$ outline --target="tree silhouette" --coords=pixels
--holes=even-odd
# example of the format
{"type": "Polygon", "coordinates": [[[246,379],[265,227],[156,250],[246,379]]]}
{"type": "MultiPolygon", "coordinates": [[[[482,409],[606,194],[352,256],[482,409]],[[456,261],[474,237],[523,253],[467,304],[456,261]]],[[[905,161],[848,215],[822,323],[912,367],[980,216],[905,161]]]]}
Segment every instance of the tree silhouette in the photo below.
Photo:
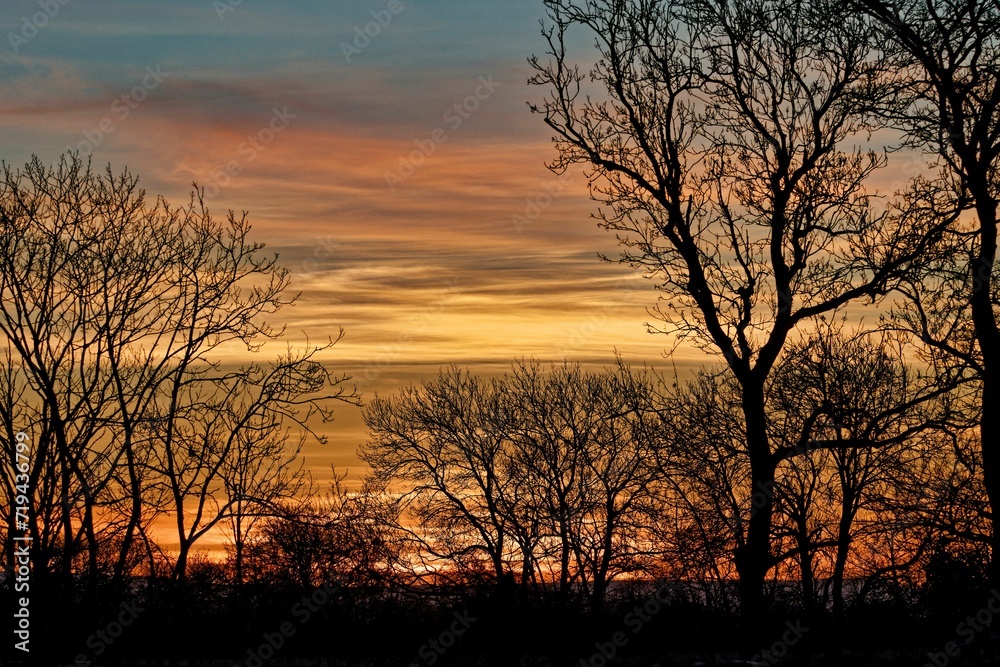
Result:
{"type": "Polygon", "coordinates": [[[294,350],[272,362],[225,367],[220,359],[224,345],[240,344],[253,355],[264,341],[279,338],[284,330],[270,327],[264,319],[295,300],[287,293],[288,273],[247,238],[250,230],[246,217],[215,221],[202,201],[194,197],[187,207],[173,207],[161,198],[149,206],[136,178],[127,172],[97,174],[76,155],[67,155],[53,168],[35,158],[20,172],[5,165],[0,190],[0,292],[3,298],[0,322],[5,361],[0,388],[5,448],[11,448],[16,430],[30,431],[35,445],[29,483],[34,493],[31,529],[37,552],[34,569],[40,581],[57,572],[66,585],[76,573],[92,584],[106,574],[121,584],[144,555],[152,574],[158,549],[149,539],[153,520],[172,510],[180,545],[172,573],[183,582],[190,548],[213,527],[249,505],[264,505],[296,493],[295,450],[284,447],[291,428],[313,434],[313,416],[329,421],[332,401],[355,401],[344,377],[335,376],[314,358],[336,342],[294,350]]]}
{"type": "MultiPolygon", "coordinates": [[[[1000,6],[995,2],[884,2],[877,0],[861,0],[850,4],[881,22],[886,46],[897,59],[896,74],[906,85],[905,107],[887,115],[885,123],[903,129],[911,145],[936,158],[929,170],[938,177],[915,179],[909,195],[926,203],[917,211],[925,218],[938,217],[953,221],[945,246],[927,261],[926,270],[905,286],[904,292],[911,300],[911,308],[901,320],[927,345],[970,366],[983,384],[979,427],[982,451],[982,473],[994,518],[1000,505],[1000,332],[996,275],[1000,148],[1000,6]]],[[[1000,584],[1000,530],[993,530],[993,581],[1000,584]]]]}
{"type": "MultiPolygon", "coordinates": [[[[900,474],[914,473],[913,461],[921,456],[921,439],[937,442],[937,432],[950,426],[957,417],[951,408],[953,385],[939,383],[935,376],[920,376],[905,365],[905,356],[884,337],[880,340],[871,334],[844,335],[840,326],[826,325],[808,339],[790,346],[785,363],[777,371],[771,388],[773,421],[777,422],[786,448],[805,448],[811,460],[825,450],[830,455],[818,472],[826,474],[824,480],[809,474],[809,483],[820,484],[820,496],[836,500],[823,510],[832,512],[830,518],[819,522],[824,526],[813,548],[824,543],[836,545],[830,580],[833,616],[843,617],[845,572],[853,544],[866,541],[856,527],[861,514],[869,530],[886,519],[871,513],[877,498],[896,483],[900,474]]],[[[799,501],[808,490],[801,485],[792,494],[779,483],[778,489],[784,503],[799,501]]],[[[807,506],[799,505],[799,521],[809,518],[807,506]]],[[[799,467],[802,455],[786,461],[794,468],[799,467]]]]}
{"type": "MultiPolygon", "coordinates": [[[[672,507],[683,517],[661,534],[671,559],[681,564],[679,572],[699,572],[706,584],[706,593],[723,609],[728,608],[727,586],[737,552],[747,538],[747,525],[767,498],[773,498],[775,515],[770,538],[774,547],[768,566],[777,582],[799,577],[803,610],[819,616],[829,604],[836,618],[843,618],[847,572],[858,578],[912,567],[942,527],[915,513],[909,491],[934,483],[931,466],[951,463],[943,444],[951,434],[969,428],[967,416],[954,408],[956,387],[940,385],[935,375],[919,375],[907,366],[901,350],[875,333],[844,334],[841,325],[826,324],[813,334],[791,341],[765,388],[768,432],[779,460],[772,488],[749,487],[749,457],[743,445],[743,420],[738,383],[726,372],[704,370],[688,382],[666,389],[657,402],[662,415],[660,468],[668,491],[658,508],[661,513],[672,507]],[[899,557],[868,562],[872,550],[896,538],[899,557]]],[[[942,497],[933,502],[940,510],[951,505],[942,497]]]]}
{"type": "Polygon", "coordinates": [[[471,581],[486,572],[503,595],[513,583],[542,592],[553,584],[560,607],[579,594],[596,613],[602,609],[610,583],[620,576],[648,570],[651,524],[659,508],[655,506],[657,469],[650,422],[653,414],[650,379],[621,365],[612,372],[595,373],[567,364],[543,372],[537,363],[521,362],[508,374],[488,382],[454,367],[417,387],[405,388],[395,399],[375,399],[364,412],[371,436],[360,455],[372,468],[372,487],[400,494],[402,529],[409,532],[436,578],[471,581]]]}
{"type": "MultiPolygon", "coordinates": [[[[885,156],[857,147],[858,139],[879,128],[876,112],[894,94],[886,60],[873,48],[874,30],[864,17],[844,14],[828,3],[757,0],[749,3],[628,1],[583,2],[546,1],[551,27],[545,29],[551,60],[530,59],[537,73],[531,80],[550,92],[534,109],[554,131],[560,155],[551,167],[559,172],[578,162],[591,168],[591,194],[602,206],[598,214],[601,225],[616,232],[624,249],[621,260],[646,272],[665,296],[657,312],[667,332],[722,356],[739,386],[750,488],[771,488],[780,458],[768,438],[763,389],[791,331],[804,322],[856,299],[881,296],[938,233],[933,221],[902,225],[875,205],[867,179],[887,163],[885,156]],[[596,40],[598,58],[589,73],[593,86],[567,56],[567,34],[578,28],[596,40]]],[[[746,541],[738,552],[741,608],[748,628],[761,617],[764,581],[769,568],[773,498],[767,497],[748,521],[746,541]]]]}

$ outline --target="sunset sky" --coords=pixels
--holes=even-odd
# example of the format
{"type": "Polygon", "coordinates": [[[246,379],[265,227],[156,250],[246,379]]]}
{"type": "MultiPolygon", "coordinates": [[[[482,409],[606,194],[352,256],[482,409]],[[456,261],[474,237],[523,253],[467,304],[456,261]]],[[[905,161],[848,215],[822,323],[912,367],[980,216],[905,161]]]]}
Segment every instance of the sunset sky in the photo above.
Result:
{"type": "MultiPolygon", "coordinates": [[[[343,327],[347,333],[328,358],[335,369],[352,374],[367,397],[420,379],[452,361],[485,373],[503,371],[518,356],[609,365],[616,348],[628,362],[664,365],[665,338],[645,333],[646,310],[657,298],[649,283],[626,267],[600,262],[598,252],[616,254],[614,237],[596,227],[581,172],[559,179],[543,166],[556,155],[546,125],[525,106],[542,92],[527,85],[529,55],[545,51],[538,24],[544,14],[541,0],[318,1],[206,0],[16,1],[4,3],[0,57],[0,158],[19,167],[34,154],[52,164],[69,148],[93,155],[96,167],[130,168],[150,195],[185,203],[193,180],[205,187],[213,213],[249,210],[255,235],[291,269],[302,300],[283,314],[291,340],[322,339],[343,327]]],[[[330,432],[330,446],[307,448],[309,466],[324,477],[331,462],[357,470],[356,447],[365,439],[358,409],[343,408],[330,432]]],[[[701,363],[701,353],[680,353],[678,364],[701,363]]]]}

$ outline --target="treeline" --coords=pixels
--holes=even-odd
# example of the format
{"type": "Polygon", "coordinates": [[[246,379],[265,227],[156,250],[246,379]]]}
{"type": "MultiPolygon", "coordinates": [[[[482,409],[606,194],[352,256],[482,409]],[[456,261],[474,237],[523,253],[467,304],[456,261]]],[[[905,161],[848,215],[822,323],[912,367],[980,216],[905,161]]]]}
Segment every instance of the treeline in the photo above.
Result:
{"type": "Polygon", "coordinates": [[[518,362],[509,374],[487,380],[455,368],[391,398],[377,398],[364,409],[371,436],[361,455],[373,470],[367,487],[395,500],[396,531],[408,553],[398,563],[414,566],[409,576],[441,584],[488,580],[512,594],[601,612],[614,581],[647,580],[684,582],[684,593],[707,607],[734,614],[740,602],[733,587],[750,517],[770,497],[776,509],[770,536],[769,599],[815,614],[842,618],[850,608],[885,602],[902,605],[925,586],[935,563],[976,561],[980,577],[988,561],[989,522],[975,442],[974,387],[967,383],[945,388],[931,375],[916,374],[887,340],[867,333],[850,337],[831,326],[793,345],[767,388],[768,428],[779,462],[773,486],[752,488],[737,389],[722,372],[703,371],[690,381],[670,383],[647,369],[636,371],[624,365],[599,373],[566,363],[546,371],[534,363],[518,362]]]}
{"type": "Polygon", "coordinates": [[[791,344],[767,386],[768,430],[779,462],[772,487],[751,487],[738,387],[720,368],[704,369],[686,380],[619,363],[599,372],[569,362],[549,367],[530,361],[516,361],[505,375],[482,378],[456,366],[390,397],[376,397],[363,409],[370,436],[359,452],[371,469],[360,491],[349,493],[337,482],[327,500],[308,511],[265,519],[253,543],[255,582],[293,581],[303,587],[333,580],[352,581],[350,607],[383,624],[408,603],[432,616],[444,609],[475,609],[475,617],[488,619],[489,632],[471,632],[462,649],[492,656],[499,662],[530,652],[559,659],[593,653],[593,637],[610,636],[635,609],[652,603],[658,617],[628,651],[637,654],[696,655],[708,646],[724,652],[740,650],[738,569],[750,518],[769,499],[774,505],[763,616],[754,654],[793,619],[813,632],[797,649],[802,654],[889,647],[911,661],[949,640],[957,621],[981,608],[989,593],[990,522],[977,436],[978,383],[965,378],[943,383],[939,374],[918,371],[895,336],[826,324],[791,344]]]}
{"type": "Polygon", "coordinates": [[[240,366],[225,362],[227,350],[255,360],[262,342],[283,336],[265,320],[295,299],[287,294],[289,273],[251,241],[245,217],[216,222],[197,196],[185,207],[147,203],[133,176],[95,173],[76,156],[68,156],[52,168],[35,159],[18,172],[7,167],[0,188],[4,361],[0,378],[0,411],[7,457],[15,463],[19,431],[30,435],[26,470],[5,466],[4,590],[13,599],[15,536],[31,536],[31,596],[38,650],[60,660],[109,656],[230,657],[258,647],[260,636],[303,613],[280,648],[292,654],[396,655],[377,641],[387,627],[418,646],[455,612],[485,620],[465,636],[454,655],[486,653],[502,663],[530,649],[553,656],[588,654],[591,637],[611,629],[630,608],[657,600],[657,628],[629,650],[662,650],[657,638],[696,648],[737,622],[739,572],[754,514],[769,504],[767,615],[782,622],[792,614],[824,623],[857,623],[875,610],[891,609],[902,622],[948,615],[984,595],[990,528],[976,429],[981,384],[959,366],[942,366],[896,331],[853,331],[819,320],[814,333],[791,342],[765,385],[767,431],[776,465],[773,485],[753,485],[740,386],[724,368],[706,369],[688,379],[619,364],[601,371],[521,360],[502,376],[487,378],[456,368],[363,406],[370,437],[359,453],[370,469],[360,488],[348,488],[339,473],[325,489],[303,472],[299,449],[338,402],[360,402],[347,379],[315,359],[336,340],[240,366]],[[227,536],[226,558],[215,561],[194,549],[210,530],[227,536]],[[168,548],[155,537],[166,523],[180,549],[168,548]],[[94,635],[127,617],[130,623],[119,635],[94,635]],[[27,523],[15,510],[24,491],[31,498],[27,523]]]}

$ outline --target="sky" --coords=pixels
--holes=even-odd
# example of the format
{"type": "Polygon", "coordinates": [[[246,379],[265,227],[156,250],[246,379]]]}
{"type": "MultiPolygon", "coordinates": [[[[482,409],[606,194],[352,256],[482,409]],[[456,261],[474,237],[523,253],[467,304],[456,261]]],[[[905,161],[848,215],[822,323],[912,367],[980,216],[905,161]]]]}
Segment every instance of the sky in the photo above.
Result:
{"type": "MultiPolygon", "coordinates": [[[[526,107],[543,93],[529,84],[528,56],[545,52],[538,21],[545,16],[541,0],[281,0],[104,0],[5,0],[0,19],[0,160],[21,166],[34,154],[52,164],[68,149],[92,156],[95,167],[129,168],[150,196],[162,195],[175,204],[187,202],[193,181],[203,188],[214,216],[248,210],[255,239],[280,256],[302,297],[274,323],[287,325],[286,341],[323,340],[344,328],[344,338],[324,357],[335,371],[351,374],[365,398],[390,393],[453,362],[484,374],[503,372],[515,358],[579,361],[591,367],[610,365],[616,351],[629,363],[688,367],[708,361],[700,352],[679,350],[672,361],[662,355],[671,342],[644,328],[657,295],[651,284],[626,266],[600,261],[598,254],[617,255],[614,235],[597,228],[582,171],[556,176],[544,164],[557,156],[547,126],[526,107]]],[[[360,475],[356,449],[366,439],[359,408],[343,407],[329,430],[330,443],[306,447],[307,465],[322,479],[332,463],[360,475]]],[[[284,342],[263,351],[284,352],[284,342]]]]}

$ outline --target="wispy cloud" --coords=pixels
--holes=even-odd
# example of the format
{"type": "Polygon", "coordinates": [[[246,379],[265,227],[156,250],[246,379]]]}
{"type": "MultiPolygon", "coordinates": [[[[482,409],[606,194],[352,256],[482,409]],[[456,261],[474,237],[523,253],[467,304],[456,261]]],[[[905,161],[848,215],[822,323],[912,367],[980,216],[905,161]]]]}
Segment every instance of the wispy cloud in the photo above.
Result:
{"type": "MultiPolygon", "coordinates": [[[[248,210],[255,234],[291,269],[301,300],[281,315],[292,339],[321,338],[344,326],[348,335],[328,354],[332,365],[359,378],[378,370],[365,392],[389,392],[455,361],[487,374],[505,371],[513,357],[573,358],[596,365],[611,363],[615,348],[632,361],[657,361],[669,342],[645,332],[646,307],[655,304],[656,292],[629,268],[600,262],[597,253],[616,254],[615,239],[595,225],[584,178],[578,173],[559,179],[543,166],[556,155],[545,126],[524,104],[538,94],[527,86],[527,56],[542,49],[537,20],[544,14],[539,0],[492,3],[451,0],[401,0],[405,5],[349,63],[339,46],[387,6],[386,0],[273,2],[250,0],[232,4],[221,21],[209,0],[111,0],[100,4],[68,2],[22,53],[0,53],[0,158],[17,166],[35,153],[51,163],[110,114],[111,103],[134,88],[150,65],[170,74],[124,120],[92,147],[95,164],[130,168],[147,190],[184,204],[194,181],[208,187],[233,159],[239,167],[209,202],[214,213],[248,210]],[[444,114],[474,94],[482,76],[499,83],[394,192],[387,189],[385,175],[437,127],[449,129],[444,114]],[[272,122],[275,109],[287,109],[295,117],[250,159],[239,148],[272,122]],[[515,226],[511,217],[528,211],[530,224],[515,226]],[[623,280],[639,288],[623,291],[623,280]]],[[[357,411],[345,410],[330,431],[331,447],[308,451],[309,465],[324,469],[329,462],[357,464],[353,450],[365,436],[357,411]]],[[[5,34],[35,2],[13,0],[0,24],[5,34]]]]}

